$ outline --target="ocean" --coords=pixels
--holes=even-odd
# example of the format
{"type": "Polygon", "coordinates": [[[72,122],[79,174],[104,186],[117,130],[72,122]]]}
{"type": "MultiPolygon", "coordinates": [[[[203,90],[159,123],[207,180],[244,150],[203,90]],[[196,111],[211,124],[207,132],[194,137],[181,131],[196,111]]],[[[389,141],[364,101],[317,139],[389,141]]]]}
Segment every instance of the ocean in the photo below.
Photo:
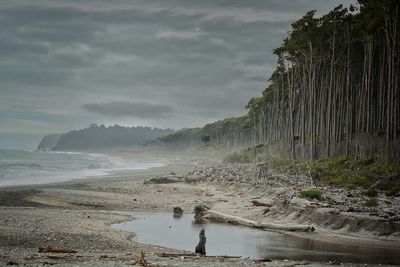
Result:
{"type": "Polygon", "coordinates": [[[71,152],[23,151],[25,150],[4,150],[0,149],[0,187],[20,185],[25,185],[42,184],[60,182],[92,176],[104,175],[113,171],[132,170],[141,170],[156,167],[166,166],[166,162],[160,159],[127,159],[123,157],[113,156],[102,154],[71,152]]]}

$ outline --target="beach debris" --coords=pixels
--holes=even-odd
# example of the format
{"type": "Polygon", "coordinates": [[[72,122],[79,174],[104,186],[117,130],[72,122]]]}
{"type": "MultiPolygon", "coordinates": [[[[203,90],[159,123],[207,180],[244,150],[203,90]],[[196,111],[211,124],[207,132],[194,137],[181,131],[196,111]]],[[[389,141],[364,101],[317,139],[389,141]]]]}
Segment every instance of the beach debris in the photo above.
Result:
{"type": "Polygon", "coordinates": [[[256,200],[252,200],[252,204],[255,206],[261,206],[268,207],[272,207],[272,205],[268,203],[266,203],[260,202],[256,200]]]}
{"type": "Polygon", "coordinates": [[[99,259],[104,259],[117,258],[116,256],[101,255],[100,255],[99,259]]]}
{"type": "Polygon", "coordinates": [[[180,218],[182,217],[184,212],[182,208],[180,207],[174,207],[173,210],[173,217],[176,218],[180,218]]]}
{"type": "Polygon", "coordinates": [[[151,266],[151,265],[145,258],[145,252],[142,250],[140,253],[140,257],[138,263],[143,266],[151,266]]]}
{"type": "Polygon", "coordinates": [[[183,210],[181,207],[174,207],[173,210],[174,213],[177,214],[183,214],[184,211],[183,210]]]}
{"type": "Polygon", "coordinates": [[[209,207],[206,206],[202,204],[195,206],[194,211],[195,215],[194,216],[195,221],[193,222],[196,224],[204,224],[206,221],[203,217],[206,213],[209,208],[209,207]]]}
{"type": "Polygon", "coordinates": [[[57,247],[43,246],[39,246],[38,251],[40,253],[77,253],[77,250],[70,248],[57,247]]]}
{"type": "Polygon", "coordinates": [[[260,259],[256,259],[252,262],[257,263],[267,262],[271,262],[273,261],[269,258],[258,258],[260,259]]]}
{"type": "Polygon", "coordinates": [[[209,209],[210,208],[204,205],[205,204],[202,204],[195,206],[194,211],[195,215],[194,216],[195,220],[197,218],[203,217],[209,209]]]}
{"type": "Polygon", "coordinates": [[[152,178],[143,182],[145,184],[163,184],[176,183],[181,182],[181,179],[178,178],[181,178],[177,176],[174,176],[170,177],[158,177],[152,178]]]}
{"type": "Polygon", "coordinates": [[[264,215],[268,213],[269,211],[270,213],[270,208],[265,208],[264,210],[263,208],[263,213],[264,215]]]}
{"type": "Polygon", "coordinates": [[[205,229],[204,228],[200,231],[199,236],[199,241],[196,247],[195,248],[195,253],[200,253],[202,255],[206,255],[206,251],[205,247],[206,243],[205,229]]]}
{"type": "Polygon", "coordinates": [[[48,259],[61,260],[66,259],[66,257],[64,256],[58,256],[48,255],[47,257],[48,259]]]}

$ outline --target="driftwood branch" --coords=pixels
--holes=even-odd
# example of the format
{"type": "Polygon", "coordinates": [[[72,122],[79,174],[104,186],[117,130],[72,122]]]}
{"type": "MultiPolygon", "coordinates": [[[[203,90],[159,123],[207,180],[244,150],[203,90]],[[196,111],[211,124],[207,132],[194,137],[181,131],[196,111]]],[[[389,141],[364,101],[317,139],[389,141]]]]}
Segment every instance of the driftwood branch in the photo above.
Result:
{"type": "Polygon", "coordinates": [[[77,253],[77,250],[70,248],[55,247],[45,246],[39,246],[38,252],[41,253],[77,253]]]}
{"type": "Polygon", "coordinates": [[[268,223],[255,221],[219,212],[211,210],[208,210],[203,217],[212,220],[222,221],[227,223],[244,225],[247,226],[263,229],[277,230],[290,231],[305,231],[303,232],[311,231],[315,231],[314,227],[306,225],[287,225],[268,223]]]}
{"type": "Polygon", "coordinates": [[[145,258],[145,252],[143,251],[140,252],[140,257],[138,263],[143,266],[147,267],[148,266],[152,266],[151,263],[148,262],[145,258]]]}

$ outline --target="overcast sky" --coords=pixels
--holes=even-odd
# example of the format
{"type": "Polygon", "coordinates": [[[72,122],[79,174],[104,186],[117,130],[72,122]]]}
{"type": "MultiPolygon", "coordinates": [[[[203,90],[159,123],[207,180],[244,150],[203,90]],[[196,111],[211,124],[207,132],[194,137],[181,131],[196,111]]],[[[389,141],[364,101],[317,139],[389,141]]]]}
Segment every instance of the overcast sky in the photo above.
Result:
{"type": "Polygon", "coordinates": [[[260,95],[266,84],[266,79],[274,69],[276,59],[271,50],[279,46],[293,22],[310,9],[315,9],[321,14],[342,3],[348,5],[351,0],[192,0],[161,0],[157,1],[143,0],[85,0],[65,1],[43,0],[0,0],[0,148],[34,148],[43,134],[63,132],[86,127],[91,123],[179,128],[199,126],[222,118],[246,114],[245,105],[251,97],[260,95]]]}

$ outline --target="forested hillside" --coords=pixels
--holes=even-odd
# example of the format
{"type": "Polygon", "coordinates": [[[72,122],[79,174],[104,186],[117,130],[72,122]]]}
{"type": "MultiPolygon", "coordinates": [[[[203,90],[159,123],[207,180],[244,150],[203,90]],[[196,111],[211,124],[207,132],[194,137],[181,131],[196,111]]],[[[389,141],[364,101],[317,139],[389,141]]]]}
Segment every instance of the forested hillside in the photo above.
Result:
{"type": "Polygon", "coordinates": [[[90,151],[107,149],[128,148],[135,148],[144,147],[149,142],[153,142],[157,138],[172,133],[173,129],[165,129],[137,126],[139,127],[124,127],[117,125],[106,127],[103,125],[92,124],[90,127],[78,130],[74,130],[64,134],[52,135],[45,136],[39,145],[38,150],[72,151],[90,151]]]}
{"type": "Polygon", "coordinates": [[[184,130],[160,139],[166,143],[209,142],[227,147],[240,147],[259,144],[279,144],[280,153],[293,158],[310,159],[340,155],[345,155],[355,158],[372,155],[390,159],[400,159],[399,131],[400,121],[400,96],[399,92],[400,60],[400,1],[390,0],[359,0],[357,6],[344,7],[340,5],[324,16],[316,17],[314,10],[310,11],[300,19],[292,24],[292,28],[280,47],[273,50],[277,57],[277,66],[261,96],[251,99],[248,104],[248,114],[242,117],[223,120],[207,125],[203,128],[184,130]]]}

